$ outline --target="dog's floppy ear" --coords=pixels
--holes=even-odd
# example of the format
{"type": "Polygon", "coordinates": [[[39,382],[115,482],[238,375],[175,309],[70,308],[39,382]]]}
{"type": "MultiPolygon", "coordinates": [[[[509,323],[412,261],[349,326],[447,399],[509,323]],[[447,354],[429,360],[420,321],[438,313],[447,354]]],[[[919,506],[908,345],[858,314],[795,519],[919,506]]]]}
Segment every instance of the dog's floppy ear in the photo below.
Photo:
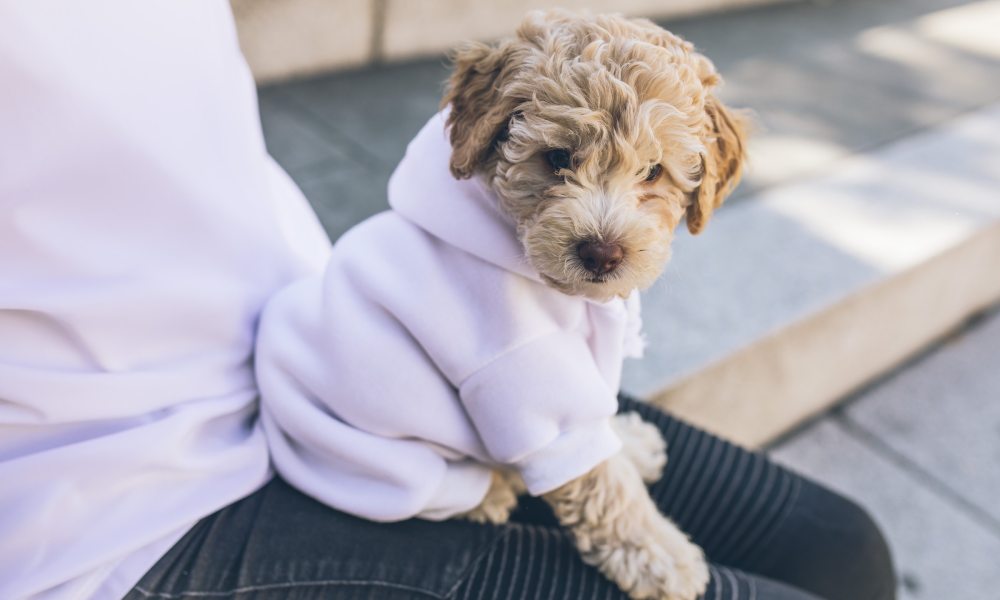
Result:
{"type": "MultiPolygon", "coordinates": [[[[726,107],[709,91],[705,99],[706,126],[702,135],[705,152],[702,157],[703,169],[701,184],[692,192],[686,218],[688,230],[694,235],[702,231],[714,210],[719,207],[739,181],[745,159],[745,143],[749,121],[747,116],[726,107]]],[[[709,89],[721,81],[708,60],[701,57],[704,62],[703,84],[709,89]]]]}
{"type": "Polygon", "coordinates": [[[500,89],[503,80],[509,77],[515,66],[511,59],[514,52],[514,44],[508,41],[495,48],[481,43],[470,43],[459,48],[452,55],[454,66],[442,103],[451,107],[447,120],[452,148],[450,170],[456,178],[467,178],[472,175],[476,167],[484,161],[496,142],[503,135],[515,103],[510,99],[503,99],[500,89]]]}

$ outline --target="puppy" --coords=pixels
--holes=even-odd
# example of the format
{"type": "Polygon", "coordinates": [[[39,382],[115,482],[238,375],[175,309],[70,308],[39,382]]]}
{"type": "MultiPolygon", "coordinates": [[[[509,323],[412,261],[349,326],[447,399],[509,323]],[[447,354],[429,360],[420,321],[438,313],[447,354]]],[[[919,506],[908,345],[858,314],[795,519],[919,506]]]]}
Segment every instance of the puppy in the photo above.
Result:
{"type": "MultiPolygon", "coordinates": [[[[579,16],[564,12],[530,13],[513,38],[495,45],[469,44],[454,53],[455,68],[444,98],[452,148],[450,170],[456,178],[480,178],[495,195],[500,209],[512,220],[527,260],[549,286],[565,294],[605,301],[648,287],[661,273],[669,257],[673,231],[684,218],[690,233],[699,233],[740,177],[744,156],[745,117],[724,107],[712,92],[722,82],[711,63],[684,41],[647,20],[607,16],[579,16]]],[[[581,555],[633,598],[691,600],[705,590],[709,574],[702,554],[672,522],[658,512],[643,483],[657,480],[666,459],[659,432],[633,415],[615,417],[625,449],[582,476],[544,495],[560,522],[571,531],[581,555]]],[[[513,473],[498,471],[482,504],[465,516],[496,523],[504,521],[524,488],[513,473]]]]}
{"type": "Polygon", "coordinates": [[[743,158],[743,121],[711,94],[719,79],[710,62],[685,42],[645,20],[553,12],[529,14],[514,38],[495,45],[472,44],[458,51],[442,111],[430,119],[408,148],[388,185],[389,210],[358,224],[336,242],[324,271],[301,279],[271,297],[261,316],[254,361],[261,398],[260,419],[274,466],[284,479],[330,506],[374,521],[465,518],[504,523],[523,491],[544,498],[573,536],[581,555],[634,598],[693,600],[705,587],[709,575],[701,552],[655,507],[643,483],[658,480],[667,456],[659,431],[633,414],[615,416],[623,359],[641,352],[637,291],[653,283],[669,257],[672,232],[685,219],[690,232],[699,233],[739,177],[743,158]]]}

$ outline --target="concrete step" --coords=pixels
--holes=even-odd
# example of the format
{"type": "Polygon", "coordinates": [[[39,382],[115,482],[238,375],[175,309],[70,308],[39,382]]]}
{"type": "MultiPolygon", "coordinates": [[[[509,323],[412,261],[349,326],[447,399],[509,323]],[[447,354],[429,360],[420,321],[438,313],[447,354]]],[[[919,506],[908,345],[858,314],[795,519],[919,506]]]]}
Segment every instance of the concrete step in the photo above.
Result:
{"type": "Polygon", "coordinates": [[[511,34],[527,10],[559,6],[584,8],[597,12],[618,12],[633,16],[664,18],[720,11],[734,7],[765,4],[783,0],[597,0],[583,2],[558,2],[551,0],[508,0],[501,2],[454,0],[240,0],[231,0],[242,49],[258,82],[271,82],[336,70],[438,54],[465,40],[491,40],[511,34]]]}
{"type": "Polygon", "coordinates": [[[1000,104],[874,151],[842,160],[821,177],[768,189],[724,210],[699,238],[681,236],[665,277],[644,296],[644,312],[649,345],[645,359],[626,364],[625,386],[695,423],[749,446],[759,445],[827,407],[861,385],[909,357],[971,315],[1000,300],[1000,104]]]}
{"type": "MultiPolygon", "coordinates": [[[[717,63],[726,79],[725,98],[735,106],[753,106],[762,126],[750,144],[752,172],[700,238],[681,237],[665,279],[647,295],[644,317],[651,344],[647,360],[627,366],[627,388],[660,401],[694,421],[749,445],[759,445],[919,348],[996,296],[997,247],[996,108],[988,108],[1000,100],[1000,40],[986,24],[995,20],[1000,1],[962,3],[955,0],[884,0],[878,3],[850,1],[782,4],[675,21],[666,25],[694,42],[717,63]]],[[[385,183],[409,140],[436,109],[447,71],[441,58],[333,75],[261,88],[261,108],[269,149],[303,188],[333,238],[360,220],[385,208],[385,183]]]]}

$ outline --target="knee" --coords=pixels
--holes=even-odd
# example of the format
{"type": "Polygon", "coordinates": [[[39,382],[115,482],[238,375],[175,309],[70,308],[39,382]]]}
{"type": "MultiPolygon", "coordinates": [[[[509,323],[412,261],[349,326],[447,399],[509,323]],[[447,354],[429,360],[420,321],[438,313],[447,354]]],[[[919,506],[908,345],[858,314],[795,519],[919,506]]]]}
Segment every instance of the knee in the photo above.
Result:
{"type": "Polygon", "coordinates": [[[831,564],[839,564],[842,578],[840,586],[846,588],[838,595],[830,598],[885,600],[894,600],[897,581],[889,546],[880,528],[866,510],[852,501],[828,491],[822,490],[831,498],[831,519],[841,524],[838,533],[829,540],[828,552],[835,554],[836,558],[831,559],[831,564]]]}
{"type": "Polygon", "coordinates": [[[888,545],[881,531],[868,512],[853,501],[803,479],[799,500],[782,526],[786,547],[782,553],[784,558],[773,566],[782,571],[783,579],[830,600],[891,600],[895,598],[896,578],[888,545]]]}

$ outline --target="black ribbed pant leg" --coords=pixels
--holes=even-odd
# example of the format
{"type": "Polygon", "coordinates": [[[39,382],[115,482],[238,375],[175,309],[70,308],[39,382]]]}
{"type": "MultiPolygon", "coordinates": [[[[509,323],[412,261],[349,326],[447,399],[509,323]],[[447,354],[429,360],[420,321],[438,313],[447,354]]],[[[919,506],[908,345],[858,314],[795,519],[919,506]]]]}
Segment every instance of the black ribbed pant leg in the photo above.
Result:
{"type": "MultiPolygon", "coordinates": [[[[625,595],[594,568],[584,565],[563,528],[513,523],[498,528],[457,520],[434,522],[415,519],[396,523],[375,523],[347,515],[318,503],[276,478],[261,490],[199,521],[142,579],[127,596],[127,600],[186,600],[209,599],[263,600],[463,600],[474,599],[543,600],[625,600],[625,595]]],[[[707,600],[818,600],[784,586],[722,567],[714,567],[707,600]]]]}
{"type": "MultiPolygon", "coordinates": [[[[468,577],[448,600],[627,600],[627,596],[594,568],[583,563],[566,532],[557,526],[511,523],[505,527],[505,533],[490,552],[480,559],[468,577]]],[[[780,583],[718,565],[710,565],[711,580],[703,600],[820,600],[815,596],[780,583]]]]}
{"type": "MultiPolygon", "coordinates": [[[[397,599],[506,600],[624,600],[624,594],[596,570],[582,562],[567,532],[554,523],[550,510],[537,498],[525,498],[510,524],[495,527],[454,520],[440,523],[416,520],[393,523],[372,523],[326,507],[276,479],[256,493],[203,519],[154,566],[128,595],[129,600],[175,600],[190,598],[382,600],[397,599]]],[[[669,461],[663,478],[650,489],[659,506],[705,550],[711,564],[711,581],[703,600],[892,600],[895,580],[883,538],[866,513],[851,502],[771,463],[761,454],[750,453],[678,421],[649,406],[623,398],[622,410],[638,412],[660,428],[668,444],[669,461]]]]}
{"type": "Polygon", "coordinates": [[[704,549],[711,562],[772,578],[811,592],[828,600],[892,600],[895,596],[896,583],[890,554],[883,536],[866,511],[849,500],[769,461],[764,454],[749,452],[684,423],[648,405],[623,397],[620,404],[623,412],[635,411],[661,430],[668,444],[668,464],[662,479],[651,487],[651,493],[663,512],[668,515],[704,549]]]}

